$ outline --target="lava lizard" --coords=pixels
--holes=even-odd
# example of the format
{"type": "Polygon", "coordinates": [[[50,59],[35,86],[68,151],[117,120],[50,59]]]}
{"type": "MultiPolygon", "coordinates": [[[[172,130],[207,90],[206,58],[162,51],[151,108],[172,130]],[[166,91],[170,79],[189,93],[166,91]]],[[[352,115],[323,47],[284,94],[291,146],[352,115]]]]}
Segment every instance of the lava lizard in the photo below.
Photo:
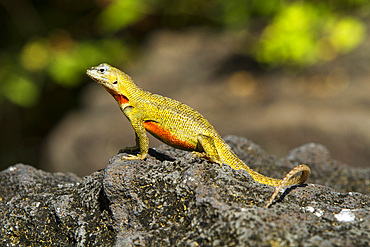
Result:
{"type": "Polygon", "coordinates": [[[307,180],[310,174],[310,168],[306,165],[302,164],[295,167],[282,179],[271,178],[258,173],[250,168],[242,162],[220,136],[211,124],[199,113],[190,107],[182,103],[172,99],[148,92],[138,87],[128,75],[118,69],[104,63],[87,70],[87,75],[100,84],[114,97],[123,113],[129,120],[136,134],[136,146],[124,148],[125,151],[132,151],[139,150],[140,154],[124,156],[123,159],[130,160],[143,159],[147,156],[149,147],[149,141],[146,131],[163,142],[175,148],[192,151],[199,157],[205,158],[215,163],[222,164],[227,164],[236,170],[244,169],[259,183],[277,187],[266,206],[266,208],[270,206],[278,193],[284,186],[302,184],[307,180]],[[299,172],[302,172],[300,176],[292,177],[299,172]]]}

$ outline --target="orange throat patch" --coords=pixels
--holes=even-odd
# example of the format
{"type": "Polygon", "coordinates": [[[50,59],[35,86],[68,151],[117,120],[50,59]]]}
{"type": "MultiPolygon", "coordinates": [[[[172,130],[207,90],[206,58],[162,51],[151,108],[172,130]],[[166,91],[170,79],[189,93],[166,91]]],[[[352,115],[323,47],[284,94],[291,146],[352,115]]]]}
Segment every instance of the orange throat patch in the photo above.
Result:
{"type": "Polygon", "coordinates": [[[121,105],[125,104],[129,102],[129,100],[125,95],[121,94],[119,94],[115,91],[109,88],[105,87],[104,87],[107,92],[111,94],[118,103],[120,105],[121,105]]]}
{"type": "Polygon", "coordinates": [[[119,94],[112,94],[112,95],[115,99],[120,105],[125,104],[129,102],[129,100],[126,96],[119,94]]]}

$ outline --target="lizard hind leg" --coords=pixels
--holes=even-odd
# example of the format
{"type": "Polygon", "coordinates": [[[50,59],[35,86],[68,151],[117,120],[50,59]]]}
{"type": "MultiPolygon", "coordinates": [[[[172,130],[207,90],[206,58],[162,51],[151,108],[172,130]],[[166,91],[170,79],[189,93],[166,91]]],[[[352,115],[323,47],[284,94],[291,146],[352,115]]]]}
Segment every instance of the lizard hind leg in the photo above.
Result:
{"type": "Polygon", "coordinates": [[[192,152],[197,156],[201,158],[205,158],[214,163],[218,163],[218,164],[222,165],[217,149],[214,142],[213,138],[209,136],[201,134],[200,133],[197,137],[199,149],[200,150],[205,151],[200,153],[198,152],[192,152]]]}

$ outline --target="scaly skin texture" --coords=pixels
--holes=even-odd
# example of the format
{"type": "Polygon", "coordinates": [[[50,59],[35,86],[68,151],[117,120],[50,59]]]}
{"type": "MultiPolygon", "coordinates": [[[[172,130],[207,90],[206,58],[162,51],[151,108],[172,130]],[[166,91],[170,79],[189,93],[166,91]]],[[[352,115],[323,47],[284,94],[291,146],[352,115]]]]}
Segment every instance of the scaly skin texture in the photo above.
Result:
{"type": "Polygon", "coordinates": [[[98,66],[87,69],[87,75],[100,84],[114,97],[123,113],[127,117],[136,133],[136,146],[123,149],[132,151],[139,150],[140,154],[124,156],[123,158],[128,160],[139,159],[143,159],[147,156],[149,145],[147,131],[163,142],[173,147],[194,152],[197,156],[209,159],[211,161],[220,164],[227,164],[237,170],[244,169],[252,176],[254,180],[260,183],[277,187],[266,207],[270,206],[276,196],[283,186],[291,185],[302,184],[307,180],[310,174],[310,168],[305,165],[300,165],[294,168],[282,179],[271,178],[258,173],[250,168],[242,162],[220,136],[210,123],[199,113],[190,107],[175,100],[145,91],[138,87],[128,75],[118,69],[104,63],[98,66]],[[300,176],[292,178],[298,172],[303,172],[300,176]]]}

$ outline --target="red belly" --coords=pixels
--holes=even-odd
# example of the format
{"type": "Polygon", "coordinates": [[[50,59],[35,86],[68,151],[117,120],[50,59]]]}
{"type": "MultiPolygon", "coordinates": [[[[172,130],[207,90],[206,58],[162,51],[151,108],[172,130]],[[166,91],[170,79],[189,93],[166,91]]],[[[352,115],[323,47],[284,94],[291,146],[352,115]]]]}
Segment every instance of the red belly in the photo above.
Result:
{"type": "Polygon", "coordinates": [[[167,144],[181,149],[190,150],[195,150],[196,146],[184,140],[182,140],[176,136],[172,134],[169,130],[165,129],[157,123],[152,121],[147,121],[143,123],[143,124],[146,130],[154,136],[161,140],[167,144]]]}

